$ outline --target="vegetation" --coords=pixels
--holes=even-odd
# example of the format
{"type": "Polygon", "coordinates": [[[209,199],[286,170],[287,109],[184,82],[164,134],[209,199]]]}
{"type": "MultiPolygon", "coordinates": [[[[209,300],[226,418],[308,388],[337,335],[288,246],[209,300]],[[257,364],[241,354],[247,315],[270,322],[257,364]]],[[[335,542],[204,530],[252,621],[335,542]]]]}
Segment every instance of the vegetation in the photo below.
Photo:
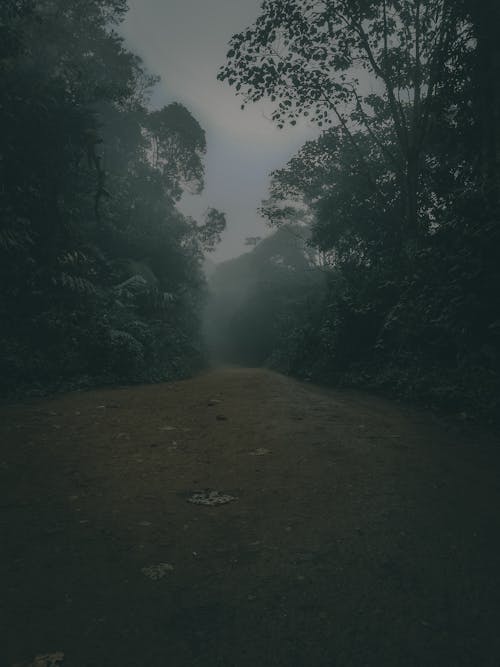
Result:
{"type": "Polygon", "coordinates": [[[0,6],[0,219],[0,296],[0,390],[5,393],[19,387],[44,390],[102,382],[159,380],[186,374],[203,363],[199,311],[205,288],[201,267],[204,250],[212,249],[225,225],[224,215],[211,208],[202,225],[181,215],[175,206],[185,188],[198,193],[203,187],[204,132],[186,108],[176,103],[155,111],[147,110],[148,95],[157,80],[146,72],[139,58],[127,50],[116,30],[126,11],[126,0],[3,0],[0,6]]]}
{"type": "MultiPolygon", "coordinates": [[[[308,319],[324,282],[324,275],[315,269],[312,256],[313,252],[307,245],[306,231],[298,225],[282,225],[275,233],[258,243],[252,251],[237,258],[218,265],[209,280],[211,296],[206,313],[206,336],[211,355],[215,360],[252,366],[261,366],[280,356],[284,338],[297,323],[302,327],[308,319]]],[[[296,343],[303,342],[300,336],[296,343]]],[[[289,360],[283,359],[285,366],[289,360]]]]}
{"type": "Polygon", "coordinates": [[[293,300],[277,283],[259,298],[269,304],[268,294],[283,307],[271,314],[274,323],[286,316],[293,325],[285,327],[266,359],[299,375],[328,380],[333,378],[383,388],[460,411],[496,415],[500,406],[500,303],[497,296],[500,283],[499,149],[500,127],[500,51],[495,28],[500,11],[495,3],[449,2],[445,0],[267,0],[253,26],[234,36],[219,78],[230,82],[247,103],[267,98],[274,104],[273,117],[279,127],[305,116],[325,130],[317,140],[308,142],[290,162],[272,175],[270,198],[262,207],[271,225],[280,229],[294,223],[307,230],[308,246],[322,257],[323,286],[305,309],[300,294],[293,300]]]}
{"type": "MultiPolygon", "coordinates": [[[[246,104],[267,98],[279,128],[305,117],[322,129],[318,138],[305,144],[286,166],[272,173],[269,199],[261,207],[274,232],[269,238],[248,237],[250,252],[217,268],[211,280],[214,297],[209,305],[206,335],[216,357],[255,365],[269,364],[290,373],[326,381],[336,379],[385,389],[464,412],[497,413],[500,401],[500,179],[500,48],[496,32],[500,9],[494,1],[404,0],[266,0],[253,26],[234,36],[219,78],[234,86],[246,104]]],[[[225,227],[225,215],[211,208],[200,223],[182,215],[176,207],[184,191],[199,193],[203,187],[204,131],[188,109],[177,102],[153,111],[147,105],[156,80],[125,46],[116,29],[126,12],[126,0],[4,0],[0,7],[0,255],[0,346],[0,391],[7,394],[13,388],[50,389],[107,382],[148,381],[178,377],[199,368],[204,359],[201,317],[206,291],[202,265],[225,227]]]]}

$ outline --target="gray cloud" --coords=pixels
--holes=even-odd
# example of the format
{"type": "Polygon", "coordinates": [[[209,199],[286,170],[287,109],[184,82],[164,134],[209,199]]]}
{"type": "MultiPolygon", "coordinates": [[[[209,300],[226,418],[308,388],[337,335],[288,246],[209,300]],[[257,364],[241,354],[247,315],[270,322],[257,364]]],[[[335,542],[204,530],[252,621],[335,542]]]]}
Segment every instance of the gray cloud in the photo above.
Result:
{"type": "Polygon", "coordinates": [[[180,208],[187,214],[197,217],[209,206],[216,206],[228,214],[228,229],[213,258],[221,261],[245,251],[244,240],[247,236],[262,235],[267,230],[256,212],[260,202],[267,195],[268,175],[274,169],[283,165],[305,140],[317,135],[317,130],[304,124],[279,131],[269,120],[269,111],[264,104],[240,109],[241,101],[228,86],[216,81],[218,69],[224,61],[230,36],[253,22],[259,12],[260,0],[129,0],[130,12],[121,30],[130,48],[140,55],[149,69],[162,79],[151,101],[156,107],[176,99],[186,105],[207,132],[206,187],[202,196],[185,195],[180,208]]]}

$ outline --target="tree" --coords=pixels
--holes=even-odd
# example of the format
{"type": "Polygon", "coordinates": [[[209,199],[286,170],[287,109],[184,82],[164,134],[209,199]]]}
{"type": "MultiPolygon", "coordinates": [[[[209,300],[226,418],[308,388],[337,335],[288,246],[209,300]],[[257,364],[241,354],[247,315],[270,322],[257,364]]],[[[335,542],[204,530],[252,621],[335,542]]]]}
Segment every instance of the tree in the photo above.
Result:
{"type": "Polygon", "coordinates": [[[175,200],[179,199],[182,193],[182,186],[187,187],[194,193],[200,193],[203,188],[203,168],[202,157],[206,151],[205,133],[198,123],[184,106],[178,103],[172,103],[158,111],[150,112],[147,119],[147,126],[152,142],[152,160],[155,167],[161,169],[165,177],[169,193],[175,200]]]}
{"type": "Polygon", "coordinates": [[[62,383],[99,383],[119,380],[157,380],[185,374],[202,362],[200,311],[205,289],[201,267],[205,250],[213,248],[226,224],[223,214],[211,209],[202,225],[182,215],[175,205],[185,188],[199,191],[203,184],[204,131],[186,108],[176,102],[158,111],[148,111],[149,94],[157,79],[149,74],[138,57],[126,49],[115,28],[126,12],[125,0],[7,0],[0,4],[0,183],[0,344],[3,352],[0,364],[0,391],[38,383],[42,389],[53,389],[62,383]]]}
{"type": "Polygon", "coordinates": [[[330,128],[317,139],[306,143],[284,168],[277,170],[272,174],[269,200],[265,202],[261,212],[271,223],[279,226],[285,221],[300,220],[311,229],[311,245],[318,249],[330,265],[345,261],[361,263],[390,262],[393,268],[400,245],[399,240],[397,181],[394,173],[370,135],[358,131],[351,133],[357,144],[363,150],[370,168],[378,169],[379,191],[384,197],[385,205],[381,207],[365,172],[358,169],[352,143],[345,136],[340,128],[330,128]]]}
{"type": "Polygon", "coordinates": [[[498,44],[499,5],[491,0],[266,0],[254,25],[232,38],[227,60],[218,77],[234,86],[246,103],[269,98],[273,106],[272,117],[280,127],[305,115],[324,129],[318,140],[307,142],[285,167],[272,173],[270,197],[261,210],[271,223],[281,229],[293,221],[311,229],[310,244],[327,256],[326,281],[317,292],[316,309],[310,310],[293,301],[280,338],[268,358],[280,357],[282,369],[298,374],[379,387],[455,410],[462,409],[495,417],[500,401],[500,317],[497,287],[499,283],[500,125],[500,51],[498,44]]]}
{"type": "Polygon", "coordinates": [[[206,252],[210,252],[214,250],[216,245],[221,242],[221,235],[226,227],[226,219],[225,214],[210,206],[205,212],[203,224],[196,227],[197,235],[203,248],[206,252]]]}
{"type": "Polygon", "coordinates": [[[447,108],[446,90],[455,85],[466,52],[473,48],[471,26],[446,0],[267,0],[253,26],[232,37],[226,63],[221,69],[219,78],[234,86],[245,102],[256,102],[267,96],[274,104],[272,116],[280,128],[287,122],[295,124],[300,116],[309,116],[319,127],[336,123],[352,146],[358,167],[363,170],[382,207],[385,203],[380,187],[380,175],[371,167],[365,146],[360,143],[358,130],[363,130],[391,165],[398,179],[405,241],[413,249],[428,229],[428,219],[421,215],[420,196],[422,171],[430,134],[435,118],[447,108]]]}
{"type": "Polygon", "coordinates": [[[283,225],[239,257],[217,265],[209,281],[211,295],[208,303],[206,335],[214,357],[225,362],[244,363],[254,365],[269,362],[272,355],[278,355],[296,326],[303,326],[304,322],[298,316],[310,311],[309,305],[321,291],[324,275],[315,270],[307,244],[308,230],[303,227],[283,225]]]}

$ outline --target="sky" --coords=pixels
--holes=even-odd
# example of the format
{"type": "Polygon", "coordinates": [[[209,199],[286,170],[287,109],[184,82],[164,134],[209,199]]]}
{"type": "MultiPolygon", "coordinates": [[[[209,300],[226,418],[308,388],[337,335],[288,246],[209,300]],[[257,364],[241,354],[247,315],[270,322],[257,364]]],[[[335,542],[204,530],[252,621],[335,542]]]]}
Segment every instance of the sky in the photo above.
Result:
{"type": "Polygon", "coordinates": [[[243,244],[246,237],[266,235],[269,231],[257,211],[262,199],[267,197],[270,172],[284,165],[306,140],[317,136],[318,130],[304,123],[280,130],[269,120],[270,108],[265,103],[240,109],[242,101],[228,85],[217,81],[217,73],[225,58],[231,36],[251,24],[258,16],[261,0],[129,0],[129,13],[121,31],[129,48],[141,57],[150,71],[162,78],[152,98],[152,105],[157,108],[175,100],[184,104],[207,132],[207,155],[205,161],[205,190],[201,196],[185,195],[179,206],[182,212],[200,220],[206,207],[213,206],[226,213],[228,226],[221,243],[212,256],[213,261],[224,261],[249,249],[243,244]]]}

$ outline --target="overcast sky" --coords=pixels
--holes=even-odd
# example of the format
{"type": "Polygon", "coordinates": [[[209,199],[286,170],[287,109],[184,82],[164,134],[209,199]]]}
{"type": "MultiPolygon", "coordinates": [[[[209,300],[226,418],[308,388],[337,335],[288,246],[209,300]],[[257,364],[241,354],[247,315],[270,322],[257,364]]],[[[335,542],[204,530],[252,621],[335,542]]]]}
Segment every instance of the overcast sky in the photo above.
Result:
{"type": "Polygon", "coordinates": [[[151,72],[160,75],[162,79],[153,97],[154,107],[176,100],[185,104],[207,133],[206,186],[202,196],[184,196],[180,209],[198,219],[209,205],[226,212],[228,224],[223,240],[213,257],[217,262],[236,256],[247,249],[244,245],[245,237],[266,234],[265,222],[258,217],[257,209],[262,199],[267,196],[269,173],[283,164],[307,139],[317,135],[317,131],[305,124],[279,131],[267,118],[269,109],[264,106],[252,106],[240,111],[241,100],[228,85],[218,82],[216,78],[219,66],[224,62],[228,42],[231,36],[253,22],[259,12],[261,0],[129,0],[130,10],[122,31],[130,48],[142,57],[151,72]]]}

